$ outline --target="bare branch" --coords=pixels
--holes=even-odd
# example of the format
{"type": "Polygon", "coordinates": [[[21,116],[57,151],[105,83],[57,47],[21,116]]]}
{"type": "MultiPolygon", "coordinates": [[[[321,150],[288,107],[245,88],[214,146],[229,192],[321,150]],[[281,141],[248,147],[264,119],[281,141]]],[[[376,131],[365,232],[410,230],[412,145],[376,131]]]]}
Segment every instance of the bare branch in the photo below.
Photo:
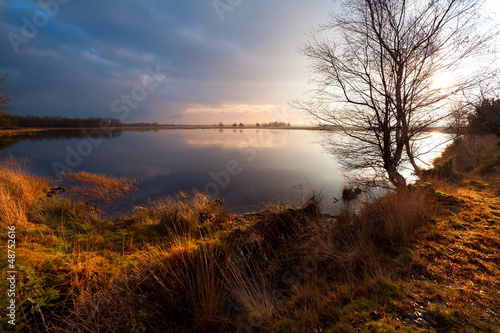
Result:
{"type": "Polygon", "coordinates": [[[488,44],[496,34],[496,29],[487,29],[484,18],[480,15],[481,2],[473,0],[430,0],[423,3],[417,0],[350,0],[343,3],[344,11],[340,16],[332,14],[330,22],[312,33],[310,41],[301,47],[301,52],[312,61],[313,81],[319,87],[311,92],[311,100],[307,103],[296,102],[295,106],[310,114],[322,124],[330,124],[345,134],[345,141],[328,142],[336,153],[342,156],[341,161],[348,168],[383,168],[392,184],[397,186],[406,184],[399,171],[404,160],[409,160],[415,170],[419,168],[415,160],[419,155],[417,141],[429,128],[438,124],[449,115],[445,108],[458,96],[475,87],[485,78],[485,68],[477,68],[472,72],[464,73],[456,82],[445,87],[436,87],[432,81],[437,74],[453,72],[467,64],[476,63],[470,59],[487,59],[488,44]]]}

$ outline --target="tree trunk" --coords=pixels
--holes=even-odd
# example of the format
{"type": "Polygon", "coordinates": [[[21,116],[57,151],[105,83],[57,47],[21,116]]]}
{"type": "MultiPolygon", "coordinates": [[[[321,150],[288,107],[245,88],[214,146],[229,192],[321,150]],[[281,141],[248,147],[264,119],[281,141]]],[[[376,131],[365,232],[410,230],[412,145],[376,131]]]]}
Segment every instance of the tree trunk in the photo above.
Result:
{"type": "Polygon", "coordinates": [[[414,169],[415,173],[419,173],[418,172],[420,169],[416,163],[412,152],[411,151],[410,144],[409,140],[406,140],[405,143],[405,147],[410,163],[414,169]]]}
{"type": "Polygon", "coordinates": [[[397,188],[406,186],[406,181],[404,177],[399,173],[393,163],[389,163],[388,165],[387,163],[385,168],[387,172],[389,177],[389,181],[397,188]]]}

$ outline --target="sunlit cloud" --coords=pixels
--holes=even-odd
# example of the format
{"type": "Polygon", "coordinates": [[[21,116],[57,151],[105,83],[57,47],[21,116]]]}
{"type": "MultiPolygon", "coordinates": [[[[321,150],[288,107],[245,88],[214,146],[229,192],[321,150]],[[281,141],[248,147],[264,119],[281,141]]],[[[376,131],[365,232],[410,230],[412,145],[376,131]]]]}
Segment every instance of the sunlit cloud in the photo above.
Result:
{"type": "Polygon", "coordinates": [[[186,121],[196,119],[203,119],[209,116],[217,124],[221,122],[226,125],[230,125],[233,123],[241,123],[254,125],[257,123],[263,123],[275,121],[284,122],[296,122],[297,120],[296,116],[289,106],[267,104],[263,105],[255,104],[224,104],[219,106],[211,105],[192,105],[183,112],[183,117],[186,121]]]}
{"type": "Polygon", "coordinates": [[[254,113],[271,113],[276,110],[277,110],[282,106],[276,105],[260,105],[238,104],[231,105],[211,106],[201,105],[193,106],[185,110],[185,114],[199,114],[203,113],[224,114],[232,114],[230,113],[242,114],[251,112],[254,113]]]}
{"type": "MultiPolygon", "coordinates": [[[[313,4],[298,0],[284,0],[248,2],[225,15],[221,22],[211,2],[162,0],[113,2],[90,0],[67,2],[26,45],[19,45],[19,54],[15,53],[8,38],[0,38],[0,75],[7,72],[10,78],[5,88],[16,104],[15,114],[27,114],[77,117],[113,117],[109,106],[113,100],[144,80],[144,68],[161,65],[168,74],[162,87],[150,93],[137,109],[132,111],[126,122],[146,122],[197,124],[240,122],[247,124],[258,122],[283,121],[299,124],[308,123],[305,115],[287,106],[290,101],[298,98],[311,87],[307,83],[308,60],[297,52],[298,45],[307,39],[306,34],[310,28],[326,22],[329,11],[337,12],[339,4],[328,0],[317,0],[313,4]],[[45,95],[43,102],[38,98],[45,95]]],[[[0,1],[0,35],[5,36],[11,32],[22,34],[23,17],[32,18],[35,12],[40,10],[36,1],[0,1]]],[[[445,85],[444,78],[436,78],[436,85],[445,85]]],[[[491,0],[485,3],[492,8],[499,7],[491,0]]]]}

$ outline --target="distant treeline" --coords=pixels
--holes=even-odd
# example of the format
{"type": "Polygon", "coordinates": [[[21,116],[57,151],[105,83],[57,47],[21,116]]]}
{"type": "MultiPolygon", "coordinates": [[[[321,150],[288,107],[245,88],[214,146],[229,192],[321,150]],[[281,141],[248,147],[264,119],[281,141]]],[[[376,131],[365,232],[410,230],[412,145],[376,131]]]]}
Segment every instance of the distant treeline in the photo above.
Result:
{"type": "Polygon", "coordinates": [[[30,116],[16,116],[18,123],[20,127],[28,127],[45,128],[49,127],[58,128],[71,128],[106,127],[120,127],[123,125],[119,119],[107,118],[70,118],[57,116],[53,117],[47,116],[43,117],[28,115],[30,116]]]}
{"type": "MultiPolygon", "coordinates": [[[[258,127],[291,127],[290,123],[274,121],[275,122],[263,123],[256,123],[255,126],[258,127]]],[[[236,127],[244,127],[246,126],[242,123],[236,124],[238,123],[235,123],[231,126],[236,127]]],[[[224,126],[225,125],[221,122],[217,125],[220,127],[224,126]]]]}
{"type": "Polygon", "coordinates": [[[160,124],[156,122],[152,123],[148,123],[142,122],[144,123],[125,123],[121,126],[130,127],[159,127],[164,126],[162,127],[171,126],[180,126],[182,125],[166,124],[160,124]]]}
{"type": "MultiPolygon", "coordinates": [[[[265,123],[261,123],[260,126],[263,127],[289,127],[291,126],[289,122],[288,123],[275,121],[273,122],[265,123]]],[[[258,125],[257,123],[256,125],[258,125]]]]}

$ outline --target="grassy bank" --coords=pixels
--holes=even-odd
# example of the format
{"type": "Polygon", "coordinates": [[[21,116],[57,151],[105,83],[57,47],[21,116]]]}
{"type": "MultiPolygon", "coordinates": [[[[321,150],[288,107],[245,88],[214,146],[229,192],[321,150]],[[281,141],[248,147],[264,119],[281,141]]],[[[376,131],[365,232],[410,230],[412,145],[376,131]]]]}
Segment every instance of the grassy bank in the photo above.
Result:
{"type": "MultiPolygon", "coordinates": [[[[61,197],[49,191],[49,181],[31,176],[26,162],[10,159],[3,161],[0,167],[0,227],[6,236],[8,226],[16,226],[16,327],[8,325],[9,317],[1,316],[2,331],[65,332],[77,331],[88,332],[382,332],[494,332],[500,330],[500,184],[498,167],[484,172],[483,167],[500,156],[499,148],[484,138],[460,140],[446,150],[432,171],[425,172],[421,183],[390,194],[369,204],[354,214],[347,203],[337,216],[320,213],[319,198],[313,196],[300,207],[272,206],[261,212],[237,216],[228,214],[222,201],[195,193],[154,200],[131,215],[112,220],[105,217],[93,206],[94,199],[102,207],[108,197],[119,198],[135,186],[133,181],[83,173],[66,175],[70,179],[80,182],[61,197]]],[[[9,299],[2,294],[0,307],[6,309],[9,299]]],[[[9,263],[2,256],[1,271],[7,271],[9,263]]],[[[7,280],[1,280],[2,290],[8,290],[7,280]]]]}
{"type": "Polygon", "coordinates": [[[23,134],[35,132],[45,131],[48,129],[34,128],[19,128],[17,129],[0,129],[0,136],[10,136],[23,134]]]}

